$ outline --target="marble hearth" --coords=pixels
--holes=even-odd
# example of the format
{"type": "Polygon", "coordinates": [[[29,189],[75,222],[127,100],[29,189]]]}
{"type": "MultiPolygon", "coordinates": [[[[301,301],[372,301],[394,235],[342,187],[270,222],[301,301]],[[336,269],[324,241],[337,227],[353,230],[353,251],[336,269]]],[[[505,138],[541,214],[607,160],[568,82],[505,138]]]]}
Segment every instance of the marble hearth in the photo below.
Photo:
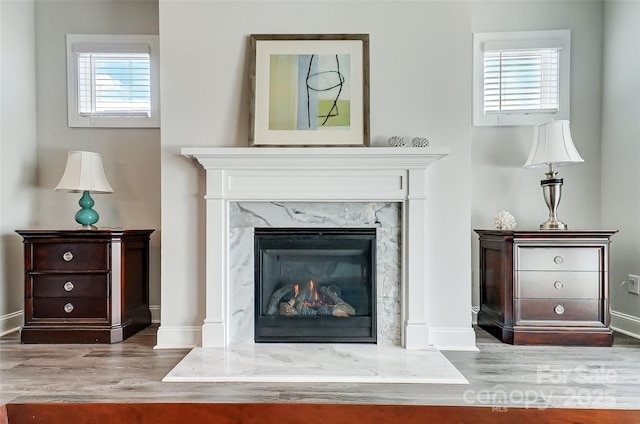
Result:
{"type": "Polygon", "coordinates": [[[425,223],[430,209],[426,191],[427,168],[433,162],[449,154],[448,150],[434,150],[430,148],[395,148],[375,147],[367,148],[320,147],[316,148],[182,148],[182,154],[198,161],[206,171],[206,316],[202,329],[202,348],[253,343],[253,227],[258,226],[375,226],[380,241],[378,274],[379,278],[378,317],[378,344],[401,345],[408,349],[429,349],[429,324],[426,319],[425,302],[436,282],[427,280],[424,260],[429,241],[425,223]]]}

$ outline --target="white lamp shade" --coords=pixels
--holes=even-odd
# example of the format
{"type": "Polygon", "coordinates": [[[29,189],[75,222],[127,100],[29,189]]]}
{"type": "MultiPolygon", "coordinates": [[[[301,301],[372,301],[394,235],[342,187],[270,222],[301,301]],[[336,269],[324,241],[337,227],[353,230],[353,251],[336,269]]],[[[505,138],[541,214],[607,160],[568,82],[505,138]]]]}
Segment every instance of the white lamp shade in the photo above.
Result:
{"type": "Polygon", "coordinates": [[[104,172],[101,155],[93,152],[79,151],[69,151],[66,166],[63,176],[55,190],[78,192],[87,191],[97,193],[112,193],[113,190],[106,177],[104,172]]]}
{"type": "Polygon", "coordinates": [[[523,168],[531,168],[544,167],[550,164],[565,165],[575,163],[584,162],[575,147],[571,136],[569,122],[568,120],[556,120],[534,126],[534,136],[532,148],[525,164],[523,168]]]}

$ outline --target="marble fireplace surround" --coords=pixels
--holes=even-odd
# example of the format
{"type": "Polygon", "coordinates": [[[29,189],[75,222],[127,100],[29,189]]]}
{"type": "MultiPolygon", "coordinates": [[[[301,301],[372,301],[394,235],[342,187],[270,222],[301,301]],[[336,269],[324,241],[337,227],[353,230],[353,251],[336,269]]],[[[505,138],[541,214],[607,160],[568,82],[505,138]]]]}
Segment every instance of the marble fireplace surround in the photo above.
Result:
{"type": "Polygon", "coordinates": [[[427,280],[424,260],[428,239],[425,225],[429,207],[426,190],[427,169],[430,164],[448,155],[450,149],[373,147],[246,148],[239,147],[184,148],[181,153],[198,161],[206,171],[206,315],[202,329],[202,347],[224,347],[231,344],[234,328],[231,324],[230,309],[229,253],[231,248],[229,239],[230,205],[236,202],[396,202],[401,204],[402,268],[400,287],[401,325],[400,344],[408,349],[425,349],[429,347],[429,325],[426,320],[425,301],[436,282],[427,280]]]}

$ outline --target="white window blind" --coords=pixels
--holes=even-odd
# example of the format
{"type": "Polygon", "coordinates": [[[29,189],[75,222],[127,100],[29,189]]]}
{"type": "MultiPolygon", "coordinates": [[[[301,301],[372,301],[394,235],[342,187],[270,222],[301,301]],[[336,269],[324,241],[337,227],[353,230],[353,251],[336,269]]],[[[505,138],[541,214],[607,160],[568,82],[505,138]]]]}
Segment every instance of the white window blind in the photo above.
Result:
{"type": "Polygon", "coordinates": [[[555,119],[569,119],[570,89],[570,30],[550,30],[546,31],[529,31],[494,33],[474,33],[473,82],[473,124],[477,126],[533,125],[555,119]]]}
{"type": "Polygon", "coordinates": [[[534,50],[501,50],[484,52],[484,113],[501,113],[517,111],[533,113],[538,112],[557,112],[559,107],[559,49],[538,49],[534,50]]]}
{"type": "Polygon", "coordinates": [[[79,114],[84,115],[94,115],[124,117],[131,116],[141,116],[150,117],[151,112],[150,97],[151,90],[150,71],[150,57],[148,53],[78,53],[78,97],[79,114]]]}
{"type": "Polygon", "coordinates": [[[151,128],[159,127],[160,121],[159,117],[158,36],[130,35],[85,35],[67,34],[67,45],[68,121],[70,127],[105,127],[118,128],[141,127],[151,128]]]}

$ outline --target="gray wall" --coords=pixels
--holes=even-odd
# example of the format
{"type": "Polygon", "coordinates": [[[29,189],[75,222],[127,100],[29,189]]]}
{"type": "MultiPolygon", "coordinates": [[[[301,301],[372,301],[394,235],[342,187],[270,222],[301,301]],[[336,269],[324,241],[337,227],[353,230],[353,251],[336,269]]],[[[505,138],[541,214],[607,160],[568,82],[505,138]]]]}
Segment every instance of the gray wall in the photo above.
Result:
{"type": "Polygon", "coordinates": [[[18,328],[22,322],[24,276],[22,264],[23,258],[21,237],[13,231],[19,228],[31,228],[37,209],[36,188],[37,147],[36,138],[36,70],[34,16],[34,1],[0,1],[0,268],[0,335],[18,328]]]}
{"type": "Polygon", "coordinates": [[[384,145],[391,135],[426,136],[433,147],[450,146],[453,154],[429,167],[428,185],[430,218],[426,224],[434,248],[424,257],[430,281],[442,281],[434,295],[425,300],[425,311],[430,327],[445,334],[458,330],[463,335],[471,326],[470,254],[470,160],[471,70],[470,5],[464,2],[406,2],[384,1],[321,2],[311,1],[283,2],[277,1],[182,1],[160,3],[162,98],[162,209],[163,213],[162,270],[162,323],[158,335],[158,346],[199,344],[199,329],[204,318],[204,275],[203,174],[193,163],[180,155],[180,148],[187,146],[247,146],[249,110],[248,85],[248,36],[253,33],[370,33],[371,138],[374,145],[384,145]]]}
{"type": "Polygon", "coordinates": [[[65,37],[66,33],[158,34],[158,2],[142,0],[48,1],[0,1],[2,13],[2,169],[1,241],[0,284],[0,332],[17,328],[22,323],[23,294],[22,239],[13,232],[17,228],[73,229],[77,226],[73,217],[78,208],[78,194],[53,191],[63,173],[68,150],[87,150],[102,153],[106,174],[115,192],[109,195],[95,195],[95,208],[100,215],[98,227],[151,228],[156,230],[151,239],[151,255],[150,284],[153,319],[159,322],[160,287],[160,129],[92,129],[67,127],[66,100],[66,50],[65,37]]]}
{"type": "Polygon", "coordinates": [[[113,194],[94,196],[96,211],[100,214],[99,227],[142,228],[156,229],[151,239],[150,299],[154,320],[159,320],[160,190],[160,129],[111,129],[67,128],[66,94],[66,50],[65,37],[66,33],[87,34],[158,34],[158,3],[154,1],[134,1],[102,0],[98,1],[37,1],[35,10],[37,74],[38,186],[38,198],[40,205],[34,226],[43,228],[72,229],[77,226],[73,217],[78,207],[78,194],[52,191],[64,172],[67,152],[71,150],[87,150],[102,153],[105,172],[114,190],[113,194]]]}
{"type": "MultiPolygon", "coordinates": [[[[585,163],[560,168],[559,176],[565,179],[558,217],[572,229],[591,229],[600,227],[600,134],[603,16],[603,3],[596,1],[543,1],[537,2],[514,1],[510,2],[474,2],[472,32],[566,29],[571,29],[571,88],[570,115],[572,138],[585,163]]],[[[529,126],[511,127],[474,127],[471,132],[472,160],[472,228],[494,228],[493,216],[502,210],[510,211],[516,219],[519,229],[536,229],[548,216],[539,181],[544,178],[544,170],[523,168],[533,140],[533,128],[529,126]]],[[[474,305],[479,305],[478,274],[478,239],[473,235],[474,305]]]]}
{"type": "Polygon", "coordinates": [[[640,275],[640,63],[640,1],[606,1],[605,5],[604,24],[604,65],[602,123],[602,223],[604,227],[618,229],[619,233],[614,236],[611,248],[611,265],[612,325],[619,329],[640,336],[640,296],[628,293],[626,282],[629,274],[640,275]]]}

